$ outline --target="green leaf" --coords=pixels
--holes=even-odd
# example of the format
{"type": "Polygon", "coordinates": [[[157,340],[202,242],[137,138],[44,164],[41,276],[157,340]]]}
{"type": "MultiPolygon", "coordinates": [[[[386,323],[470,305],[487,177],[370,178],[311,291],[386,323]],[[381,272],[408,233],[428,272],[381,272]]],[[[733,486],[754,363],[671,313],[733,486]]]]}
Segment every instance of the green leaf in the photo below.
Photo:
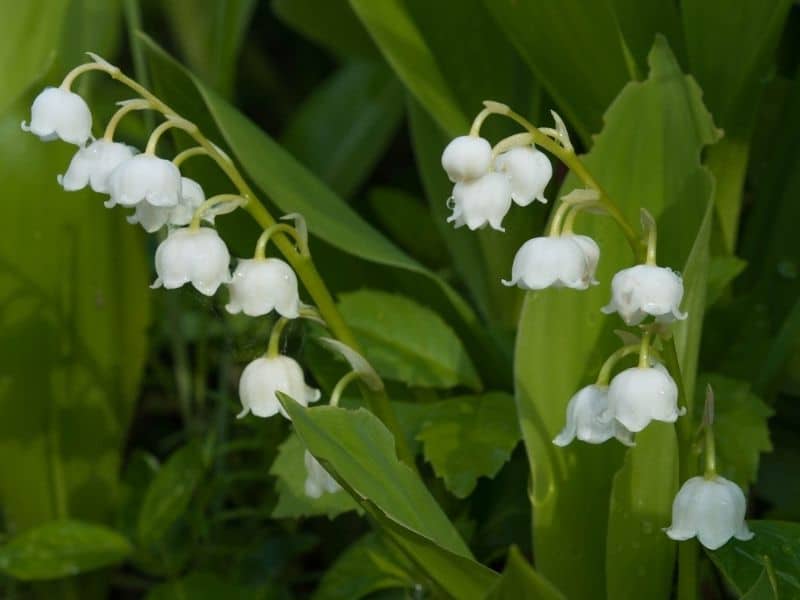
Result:
{"type": "Polygon", "coordinates": [[[402,553],[376,533],[368,533],[347,548],[325,573],[313,596],[313,600],[357,600],[380,590],[395,589],[411,589],[417,581],[411,576],[415,568],[402,553]]]}
{"type": "Polygon", "coordinates": [[[132,553],[132,547],[127,539],[115,531],[100,525],[74,520],[59,520],[48,522],[28,530],[16,536],[0,548],[0,570],[16,579],[27,580],[45,580],[71,576],[120,563],[132,553]]]}
{"type": "MultiPolygon", "coordinates": [[[[568,399],[583,385],[594,379],[603,360],[620,344],[612,332],[620,326],[617,318],[602,318],[599,309],[608,301],[611,275],[632,263],[632,253],[610,220],[585,217],[578,220],[577,231],[594,237],[602,251],[597,277],[601,284],[587,291],[553,290],[527,294],[520,321],[515,360],[517,405],[532,472],[532,501],[538,516],[534,520],[534,552],[538,569],[570,598],[597,598],[599,588],[615,589],[617,577],[638,579],[645,588],[658,587],[660,596],[668,592],[668,582],[648,578],[651,571],[666,573],[672,565],[658,564],[658,557],[664,557],[653,534],[655,557],[621,553],[606,565],[610,580],[606,583],[605,566],[607,507],[603,502],[586,504],[585,498],[607,498],[611,491],[611,476],[620,465],[620,445],[610,443],[600,447],[576,443],[562,451],[550,443],[563,426],[568,399]],[[633,560],[648,562],[646,574],[629,565],[633,560]],[[576,549],[572,552],[563,552],[564,543],[576,549]]],[[[691,379],[705,291],[701,259],[707,255],[708,208],[712,185],[710,175],[699,165],[700,150],[718,135],[701,101],[701,92],[694,82],[682,74],[663,38],[659,38],[650,55],[651,74],[645,82],[628,84],[605,115],[605,126],[584,162],[616,202],[630,223],[638,223],[640,206],[647,208],[659,221],[659,263],[683,271],[691,265],[693,286],[686,286],[690,317],[683,326],[693,329],[676,332],[682,364],[691,379]],[[696,257],[687,262],[690,248],[696,257]],[[632,176],[630,166],[635,164],[637,170],[632,176]],[[663,157],[670,156],[667,169],[663,157]]],[[[660,449],[648,444],[635,463],[664,462],[660,449]]],[[[579,186],[576,177],[567,177],[561,195],[579,186]]],[[[666,469],[660,476],[672,482],[673,469],[666,469]]],[[[663,493],[668,485],[658,484],[663,493]]]]}
{"type": "Polygon", "coordinates": [[[437,313],[402,296],[371,290],[361,291],[340,295],[339,310],[365,348],[365,356],[383,377],[415,386],[447,388],[463,385],[480,390],[481,383],[476,371],[461,341],[437,313]]]}
{"type": "Polygon", "coordinates": [[[456,497],[465,498],[474,490],[479,477],[493,478],[510,456],[520,437],[516,416],[516,410],[513,397],[502,392],[493,392],[478,396],[458,397],[426,405],[426,417],[416,438],[423,442],[425,459],[433,466],[436,475],[443,478],[446,486],[456,497]]]}
{"type": "Polygon", "coordinates": [[[773,582],[771,572],[768,568],[765,568],[753,586],[741,598],[741,600],[779,600],[777,593],[777,583],[773,582]]]}
{"type": "Polygon", "coordinates": [[[425,109],[432,115],[442,129],[452,136],[463,134],[468,128],[468,120],[448,86],[437,63],[436,59],[401,0],[384,0],[380,2],[372,2],[368,0],[350,0],[350,4],[397,75],[425,109]]]}
{"type": "Polygon", "coordinates": [[[337,54],[374,58],[379,54],[369,36],[350,7],[347,0],[328,0],[321,2],[314,0],[273,0],[272,7],[277,16],[289,26],[310,39],[321,44],[337,54]]]}
{"type": "Polygon", "coordinates": [[[3,75],[3,90],[0,96],[0,114],[4,113],[32,82],[43,75],[56,55],[60,44],[60,34],[68,4],[68,0],[47,0],[43,2],[32,3],[24,2],[6,4],[3,19],[0,28],[0,71],[3,75]]]}
{"type": "Polygon", "coordinates": [[[412,275],[410,287],[423,288],[428,297],[434,297],[437,305],[473,335],[482,336],[472,309],[442,280],[401,251],[364,220],[339,197],[290,156],[285,150],[233,107],[215,94],[167,55],[150,38],[142,36],[154,69],[170,87],[170,94],[165,99],[173,102],[188,117],[201,122],[210,115],[244,171],[283,213],[300,212],[306,219],[310,232],[333,247],[353,256],[378,265],[393,267],[412,275]],[[193,100],[198,92],[203,101],[204,107],[193,100]]]}
{"type": "Polygon", "coordinates": [[[706,301],[706,308],[711,307],[720,299],[727,289],[730,284],[742,273],[747,265],[747,262],[735,256],[715,256],[710,259],[708,271],[708,277],[706,301]]]}
{"type": "Polygon", "coordinates": [[[778,590],[777,596],[783,600],[795,598],[800,598],[800,524],[777,521],[749,521],[748,525],[756,536],[750,541],[731,540],[721,548],[707,553],[737,594],[743,595],[753,588],[769,562],[774,572],[778,590]]]}
{"type": "Polygon", "coordinates": [[[509,551],[505,569],[496,583],[485,597],[486,600],[517,600],[521,598],[527,598],[539,600],[562,600],[566,597],[530,566],[516,546],[512,546],[509,551]]]}
{"type": "MultiPolygon", "coordinates": [[[[582,139],[590,144],[590,134],[599,130],[603,113],[611,101],[628,80],[636,78],[635,64],[626,46],[610,1],[586,2],[579,0],[570,0],[554,3],[535,0],[484,0],[486,7],[506,33],[535,75],[575,128],[582,139]],[[536,24],[535,33],[531,30],[532,24],[536,24]],[[596,51],[602,47],[602,54],[596,51]]],[[[648,46],[652,41],[652,32],[647,41],[648,46]]],[[[648,7],[640,11],[646,14],[648,7]]]]}
{"type": "Polygon", "coordinates": [[[345,64],[311,94],[293,115],[282,137],[283,146],[343,198],[350,198],[368,177],[398,129],[404,111],[404,99],[401,86],[388,69],[375,62],[360,61],[345,64]]]}
{"type": "Polygon", "coordinates": [[[170,526],[184,514],[205,471],[202,444],[196,440],[173,452],[152,481],[144,497],[138,518],[138,536],[143,545],[150,545],[155,543],[166,534],[170,526]]]}
{"type": "Polygon", "coordinates": [[[446,250],[437,226],[425,204],[410,194],[400,189],[384,187],[370,188],[368,199],[371,209],[374,213],[378,222],[399,245],[427,265],[440,265],[447,261],[446,250]]]}
{"type": "Polygon", "coordinates": [[[473,560],[469,550],[452,524],[416,474],[397,459],[391,434],[373,414],[363,409],[353,411],[329,406],[307,409],[281,394],[281,403],[290,416],[298,434],[312,453],[380,526],[383,532],[402,548],[408,558],[449,595],[459,598],[480,598],[497,577],[495,573],[473,560]]]}
{"type": "Polygon", "coordinates": [[[276,490],[278,494],[278,502],[272,513],[272,518],[291,518],[324,515],[331,519],[347,511],[358,509],[357,505],[346,492],[327,493],[316,499],[308,497],[305,493],[304,489],[307,473],[304,461],[305,447],[297,435],[291,434],[280,447],[276,458],[270,470],[270,474],[278,478],[276,485],[276,490]]]}
{"type": "Polygon", "coordinates": [[[196,72],[212,87],[224,96],[231,96],[236,74],[236,62],[251,18],[256,6],[256,0],[174,0],[163,5],[181,52],[191,67],[196,72]]]}
{"type": "Polygon", "coordinates": [[[68,517],[101,521],[110,519],[117,494],[121,452],[124,446],[146,352],[146,330],[149,319],[149,268],[141,231],[125,223],[124,213],[102,208],[102,197],[89,191],[66,193],[56,183],[77,149],[61,142],[46,144],[19,129],[20,120],[29,118],[30,97],[24,99],[0,119],[0,173],[6,195],[26,200],[6,203],[0,233],[0,414],[0,504],[12,534],[51,519],[68,517]]]}
{"type": "Polygon", "coordinates": [[[718,374],[709,374],[701,378],[698,387],[698,398],[708,383],[713,387],[715,399],[715,408],[714,429],[716,441],[717,462],[720,474],[746,488],[757,479],[760,453],[772,451],[767,421],[774,413],[758,396],[751,392],[750,382],[736,380],[718,374]]]}
{"type": "Polygon", "coordinates": [[[792,0],[743,0],[733,11],[724,0],[682,0],[681,5],[690,69],[705,92],[704,100],[718,123],[725,130],[726,138],[709,152],[707,162],[718,183],[714,200],[726,250],[731,254],[734,250],[738,231],[744,181],[749,157],[749,142],[765,84],[774,66],[776,50],[792,0]]]}

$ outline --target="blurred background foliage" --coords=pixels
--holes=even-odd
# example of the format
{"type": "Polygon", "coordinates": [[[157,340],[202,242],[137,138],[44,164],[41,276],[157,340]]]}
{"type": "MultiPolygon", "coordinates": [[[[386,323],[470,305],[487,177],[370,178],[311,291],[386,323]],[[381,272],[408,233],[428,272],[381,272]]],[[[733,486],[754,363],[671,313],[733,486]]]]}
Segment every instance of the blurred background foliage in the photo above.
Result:
{"type": "MultiPolygon", "coordinates": [[[[678,456],[672,427],[652,427],[626,456],[619,447],[573,448],[556,455],[550,443],[572,390],[587,381],[613,345],[613,323],[595,313],[604,302],[611,273],[631,259],[605,223],[585,225],[603,246],[602,285],[579,298],[564,291],[529,297],[499,285],[519,245],[545,225],[546,210],[512,208],[505,233],[455,231],[445,222],[450,186],[438,163],[447,140],[466,131],[485,98],[506,102],[538,124],[550,125],[550,108],[563,115],[581,152],[632,219],[643,204],[659,218],[664,263],[685,273],[692,324],[677,332],[681,363],[691,387],[716,387],[721,473],[748,487],[752,516],[763,519],[748,562],[730,545],[702,560],[704,597],[744,594],[762,580],[761,553],[782,549],[773,559],[782,598],[800,597],[800,531],[772,522],[800,520],[800,345],[800,251],[797,242],[800,178],[800,9],[788,0],[587,1],[583,0],[272,0],[38,0],[3,3],[0,30],[0,175],[6,198],[0,245],[0,567],[4,598],[255,598],[462,597],[407,551],[461,569],[471,597],[492,578],[391,529],[415,517],[376,490],[367,507],[342,491],[314,501],[304,496],[303,444],[284,419],[235,419],[239,370],[263,348],[271,323],[226,314],[220,301],[181,291],[149,291],[154,243],[88,191],[66,195],[56,183],[72,151],[19,132],[33,96],[94,50],[135,75],[232,153],[275,213],[300,211],[308,218],[316,262],[389,389],[425,483],[443,512],[420,523],[449,552],[464,555],[506,573],[489,597],[511,597],[523,585],[549,599],[559,594],[526,568],[525,556],[569,598],[627,597],[670,598],[675,548],[659,531],[677,485],[678,456]]],[[[291,326],[284,351],[299,357],[326,397],[346,368],[316,344],[306,325],[291,326]]],[[[107,79],[91,76],[80,80],[98,122],[104,122],[126,93],[107,79]]],[[[220,218],[220,230],[235,255],[248,256],[258,232],[243,216],[220,218]]],[[[221,176],[197,163],[185,170],[211,193],[228,191],[221,176]]],[[[123,121],[122,136],[141,148],[151,124],[147,117],[123,121]]],[[[560,167],[547,195],[552,199],[577,185],[560,167]]],[[[294,423],[309,447],[317,423],[299,414],[294,423]]],[[[490,121],[485,131],[491,139],[514,132],[505,123],[490,121]]],[[[348,468],[345,454],[331,458],[341,475],[348,468]]]]}

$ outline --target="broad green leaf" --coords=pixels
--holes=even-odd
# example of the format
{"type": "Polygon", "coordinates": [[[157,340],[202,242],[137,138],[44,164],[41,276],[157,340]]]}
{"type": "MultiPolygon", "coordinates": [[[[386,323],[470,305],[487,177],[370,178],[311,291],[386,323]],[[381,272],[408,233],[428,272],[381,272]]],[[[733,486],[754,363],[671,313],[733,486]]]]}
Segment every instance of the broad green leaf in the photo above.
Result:
{"type": "Polygon", "coordinates": [[[715,403],[714,429],[716,441],[717,464],[721,475],[734,481],[745,489],[757,479],[760,453],[772,451],[767,421],[774,413],[758,396],[753,393],[749,382],[732,379],[721,375],[711,374],[700,378],[697,397],[702,397],[701,392],[708,384],[714,389],[715,403]]]}
{"type": "Polygon", "coordinates": [[[780,521],[749,521],[748,525],[755,535],[753,539],[745,542],[733,539],[719,549],[706,552],[737,594],[744,594],[753,588],[767,565],[764,557],[768,557],[778,586],[778,597],[783,600],[800,598],[800,524],[780,521]]]}
{"type": "Polygon", "coordinates": [[[28,530],[14,537],[0,548],[0,570],[16,579],[25,580],[45,580],[71,576],[120,563],[132,553],[132,547],[127,539],[115,531],[100,525],[74,520],[59,520],[47,522],[28,530]]]}
{"type": "Polygon", "coordinates": [[[470,551],[452,524],[416,474],[397,459],[391,434],[373,414],[363,409],[354,411],[333,407],[304,408],[289,398],[281,395],[281,402],[291,418],[298,434],[312,453],[379,525],[382,531],[401,547],[409,559],[447,593],[458,598],[480,598],[497,577],[494,572],[473,560],[470,551]]]}
{"type": "Polygon", "coordinates": [[[417,437],[423,444],[423,450],[426,460],[431,463],[437,476],[443,478],[447,488],[459,498],[466,498],[474,489],[480,476],[493,478],[510,457],[513,450],[520,438],[513,397],[504,393],[493,392],[478,396],[463,396],[425,405],[426,415],[417,437]]]}
{"type": "Polygon", "coordinates": [[[521,598],[527,598],[539,600],[562,600],[566,597],[550,583],[539,574],[530,566],[516,546],[512,546],[509,551],[508,557],[505,568],[501,576],[485,597],[486,600],[517,600],[521,598]]]}
{"type": "Polygon", "coordinates": [[[778,582],[773,582],[770,570],[765,568],[753,586],[741,598],[741,600],[779,600],[776,587],[778,582]]]}
{"type": "Polygon", "coordinates": [[[424,288],[424,295],[435,298],[438,307],[454,317],[461,326],[480,339],[483,333],[477,326],[476,317],[467,304],[441,279],[402,252],[365,221],[342,200],[294,159],[273,140],[233,107],[220,98],[167,55],[148,38],[143,37],[155,73],[159,72],[168,83],[171,94],[165,100],[176,103],[178,110],[186,109],[188,118],[202,120],[211,117],[245,172],[278,208],[285,213],[300,212],[306,219],[310,232],[333,247],[353,256],[378,265],[393,267],[412,275],[415,288],[424,288]],[[205,106],[200,106],[193,100],[196,93],[201,97],[205,106]]]}
{"type": "Polygon", "coordinates": [[[141,231],[125,223],[123,212],[104,210],[101,196],[88,191],[67,193],[56,183],[56,175],[64,172],[76,148],[60,142],[44,143],[19,129],[20,120],[29,119],[29,97],[0,118],[0,174],[7,197],[21,200],[5,203],[0,239],[0,414],[0,503],[12,534],[50,519],[72,517],[101,521],[109,519],[116,494],[120,461],[146,351],[146,331],[149,315],[149,273],[141,231]]]}
{"type": "Polygon", "coordinates": [[[270,469],[270,473],[279,479],[276,484],[276,490],[278,494],[278,502],[272,513],[273,518],[291,518],[324,515],[331,519],[342,513],[359,508],[346,492],[327,493],[316,499],[308,497],[305,493],[304,488],[307,475],[304,459],[305,447],[297,435],[291,434],[280,447],[278,455],[270,469]]]}
{"type": "Polygon", "coordinates": [[[9,109],[31,83],[44,74],[58,52],[61,31],[69,0],[47,0],[43,2],[22,2],[6,3],[3,8],[3,20],[0,26],[0,73],[3,73],[3,90],[0,96],[0,115],[9,109]]]}
{"type": "Polygon", "coordinates": [[[607,106],[629,79],[636,79],[635,63],[627,48],[611,3],[606,0],[591,2],[568,0],[555,3],[538,0],[484,0],[487,8],[517,48],[538,80],[558,105],[564,116],[576,129],[579,136],[589,144],[591,134],[601,129],[601,118],[607,106]]]}
{"type": "Polygon", "coordinates": [[[154,586],[147,595],[145,600],[218,600],[223,598],[227,600],[266,600],[273,597],[267,589],[262,589],[237,584],[226,581],[215,574],[202,572],[192,572],[181,578],[154,586]]]}
{"type": "Polygon", "coordinates": [[[379,590],[412,588],[416,582],[412,575],[414,567],[401,552],[376,533],[368,533],[348,547],[325,573],[313,596],[313,600],[357,600],[379,590]]]}
{"type": "MultiPolygon", "coordinates": [[[[597,598],[598,588],[615,589],[616,584],[606,580],[603,558],[606,548],[608,509],[604,502],[586,503],[585,498],[607,498],[611,490],[611,477],[620,464],[620,445],[589,446],[578,442],[563,450],[550,443],[564,425],[566,403],[581,386],[594,379],[602,361],[619,343],[611,331],[620,327],[619,319],[602,317],[599,310],[609,299],[609,283],[614,272],[631,265],[632,253],[610,219],[584,216],[578,220],[576,231],[595,237],[602,250],[597,277],[601,284],[587,291],[549,290],[527,295],[520,322],[515,360],[517,408],[532,470],[534,518],[534,553],[538,569],[570,598],[597,598]],[[575,551],[563,552],[565,543],[575,551]]],[[[605,126],[584,161],[631,223],[638,223],[640,206],[646,207],[659,221],[659,263],[683,272],[691,250],[697,248],[692,263],[702,267],[705,246],[695,243],[702,226],[707,230],[712,179],[699,163],[700,149],[716,139],[717,131],[702,104],[700,88],[681,72],[663,38],[659,38],[650,55],[650,76],[644,83],[629,83],[605,114],[605,126]]],[[[636,578],[647,588],[646,574],[630,566],[627,561],[644,561],[663,574],[671,565],[656,563],[664,555],[653,535],[655,557],[620,553],[606,566],[610,577],[636,578]]],[[[680,334],[678,346],[681,356],[690,357],[696,349],[680,340],[696,340],[702,315],[704,286],[694,291],[686,285],[693,331],[680,334]]],[[[561,196],[579,185],[571,175],[562,187],[561,196]]],[[[637,460],[663,462],[664,456],[646,456],[643,450],[637,460]]],[[[671,482],[674,472],[669,468],[660,475],[671,482]]],[[[691,278],[703,281],[701,272],[691,278]]],[[[664,449],[650,446],[654,454],[664,449]]],[[[669,591],[660,587],[659,596],[669,591]]]]}
{"type": "Polygon", "coordinates": [[[148,488],[143,500],[138,519],[138,538],[145,545],[153,544],[166,534],[170,526],[183,515],[191,500],[193,495],[205,472],[205,467],[201,443],[194,441],[173,452],[158,472],[148,488]]]}
{"type": "Polygon", "coordinates": [[[369,36],[349,5],[348,0],[328,0],[321,2],[314,0],[273,0],[272,7],[277,16],[289,26],[313,41],[317,42],[339,55],[360,56],[370,58],[377,57],[378,53],[369,36]]]}
{"type": "Polygon", "coordinates": [[[749,141],[765,83],[774,64],[774,56],[792,0],[747,0],[737,3],[736,10],[730,10],[730,5],[723,0],[681,0],[681,7],[690,69],[704,91],[704,100],[718,123],[725,131],[725,139],[709,152],[708,164],[718,183],[715,195],[715,204],[726,250],[731,254],[736,244],[744,181],[749,155],[749,141]]]}
{"type": "Polygon", "coordinates": [[[368,177],[395,134],[402,118],[404,106],[402,87],[389,70],[377,62],[359,61],[345,64],[311,94],[292,116],[281,139],[285,148],[343,198],[351,198],[368,177]]]}
{"type": "Polygon", "coordinates": [[[236,60],[253,12],[257,6],[254,0],[174,0],[163,5],[164,9],[182,53],[192,69],[212,87],[224,96],[232,95],[236,72],[236,60]]]}
{"type": "Polygon", "coordinates": [[[434,55],[401,0],[384,0],[380,2],[371,2],[367,0],[350,0],[350,4],[397,75],[425,109],[431,114],[441,128],[452,136],[460,135],[468,129],[468,118],[459,106],[456,98],[446,82],[434,55]]]}
{"type": "Polygon", "coordinates": [[[362,290],[341,295],[339,308],[343,316],[363,345],[366,357],[383,377],[403,382],[413,386],[448,388],[463,385],[480,390],[481,382],[465,348],[453,331],[437,313],[405,297],[372,290],[362,290]]]}
{"type": "Polygon", "coordinates": [[[417,257],[424,263],[430,265],[440,265],[447,261],[446,250],[441,236],[427,206],[412,195],[398,188],[378,187],[370,189],[368,198],[370,207],[378,222],[396,242],[408,252],[417,257]]]}
{"type": "Polygon", "coordinates": [[[723,295],[729,286],[742,272],[747,267],[747,262],[735,256],[715,256],[710,259],[708,271],[708,277],[706,303],[707,308],[713,306],[723,295]]]}

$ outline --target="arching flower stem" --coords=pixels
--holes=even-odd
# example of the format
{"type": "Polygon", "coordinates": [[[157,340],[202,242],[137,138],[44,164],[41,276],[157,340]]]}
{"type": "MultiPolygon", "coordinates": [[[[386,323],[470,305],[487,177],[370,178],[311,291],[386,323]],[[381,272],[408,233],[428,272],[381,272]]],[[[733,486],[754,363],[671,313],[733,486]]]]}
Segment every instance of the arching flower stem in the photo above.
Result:
{"type": "Polygon", "coordinates": [[[263,260],[266,256],[266,248],[271,237],[276,233],[280,232],[291,236],[296,242],[302,256],[309,257],[310,253],[307,242],[299,232],[292,226],[285,223],[277,223],[264,230],[258,239],[254,254],[254,258],[263,260]]]}
{"type": "Polygon", "coordinates": [[[603,364],[598,374],[596,381],[596,385],[607,386],[611,378],[611,373],[618,362],[622,359],[628,356],[640,352],[640,344],[630,344],[622,347],[610,355],[603,364]]]}
{"type": "Polygon", "coordinates": [[[219,204],[230,202],[237,202],[240,207],[246,206],[247,200],[238,194],[219,194],[208,199],[199,206],[195,211],[191,219],[190,227],[195,230],[199,228],[202,217],[208,210],[219,204]]]}
{"type": "Polygon", "coordinates": [[[122,103],[120,108],[112,116],[108,122],[102,138],[107,141],[112,142],[117,127],[122,118],[131,112],[139,110],[148,110],[154,108],[147,99],[136,99],[122,103]]]}
{"type": "Polygon", "coordinates": [[[359,379],[361,375],[355,371],[351,371],[346,374],[338,381],[331,394],[330,405],[335,407],[338,406],[341,396],[350,383],[359,379]]]}
{"type": "Polygon", "coordinates": [[[190,158],[197,156],[207,156],[209,155],[208,151],[204,148],[200,146],[196,146],[182,151],[175,156],[172,161],[176,167],[180,167],[184,162],[190,158]]]}
{"type": "MultiPolygon", "coordinates": [[[[360,353],[360,345],[339,311],[331,294],[318,272],[310,256],[303,256],[297,249],[294,243],[280,231],[274,237],[275,244],[293,268],[334,336],[360,353]]],[[[248,201],[244,208],[262,228],[266,229],[275,224],[275,220],[246,181],[230,157],[213,143],[196,126],[185,130],[219,167],[237,189],[241,197],[248,201]]],[[[63,80],[61,87],[67,90],[79,75],[92,71],[103,71],[151,103],[153,107],[167,117],[178,117],[178,113],[149,90],[114,66],[94,56],[95,61],[76,67],[63,80]]],[[[415,470],[414,459],[385,390],[372,390],[361,384],[360,388],[371,410],[387,427],[393,434],[399,458],[415,470]]]]}
{"type": "Polygon", "coordinates": [[[274,358],[280,354],[280,342],[282,334],[289,321],[290,320],[282,316],[274,325],[270,334],[267,351],[265,356],[268,358],[274,358]]]}

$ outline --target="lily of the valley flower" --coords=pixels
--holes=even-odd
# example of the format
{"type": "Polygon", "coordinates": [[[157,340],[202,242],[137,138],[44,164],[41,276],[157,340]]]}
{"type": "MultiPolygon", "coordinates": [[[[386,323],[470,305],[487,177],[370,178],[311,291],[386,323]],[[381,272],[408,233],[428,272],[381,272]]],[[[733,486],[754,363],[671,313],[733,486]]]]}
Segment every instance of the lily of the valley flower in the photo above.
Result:
{"type": "Polygon", "coordinates": [[[65,174],[57,176],[58,182],[67,191],[75,191],[85,188],[88,184],[96,193],[109,193],[108,179],[112,171],[122,163],[132,158],[137,153],[134,148],[125,144],[99,139],[85,147],[81,147],[73,157],[65,174]]]}
{"type": "Polygon", "coordinates": [[[556,446],[566,446],[576,438],[582,441],[592,444],[600,444],[614,437],[622,443],[629,446],[633,446],[632,433],[616,420],[603,419],[603,415],[608,408],[608,387],[601,385],[589,385],[578,391],[569,401],[566,415],[567,421],[565,427],[553,441],[556,446]]]}
{"type": "Polygon", "coordinates": [[[225,308],[232,314],[242,312],[249,316],[263,316],[275,309],[283,317],[293,319],[299,316],[300,303],[297,278],[293,270],[285,261],[275,258],[255,258],[253,259],[240,259],[229,286],[230,292],[230,301],[225,308]]]}
{"type": "Polygon", "coordinates": [[[552,176],[553,171],[551,163],[545,154],[533,147],[525,146],[513,148],[499,155],[495,161],[495,168],[509,176],[511,184],[511,196],[513,201],[520,206],[526,206],[536,200],[544,204],[548,202],[544,195],[544,191],[552,176]]]}
{"type": "Polygon", "coordinates": [[[189,282],[200,292],[208,296],[213,295],[221,284],[230,282],[229,266],[230,256],[226,245],[214,229],[205,227],[196,228],[186,227],[171,231],[166,239],[157,248],[155,258],[157,278],[151,287],[155,288],[163,286],[168,289],[175,289],[189,282]]]}
{"type": "Polygon", "coordinates": [[[489,224],[494,230],[503,231],[502,222],[511,205],[511,188],[509,179],[505,174],[496,172],[489,172],[479,178],[456,183],[453,190],[453,213],[446,221],[454,223],[456,227],[466,225],[471,231],[481,228],[489,224]]]}
{"type": "Polygon", "coordinates": [[[480,137],[467,135],[457,137],[450,142],[443,152],[441,162],[451,181],[455,183],[480,178],[488,172],[492,161],[492,147],[486,139],[480,137]]]}
{"type": "Polygon", "coordinates": [[[513,263],[511,280],[501,282],[507,286],[518,285],[521,289],[532,290],[539,290],[551,287],[565,287],[582,290],[597,283],[594,278],[600,252],[599,248],[592,238],[581,235],[564,235],[533,238],[524,243],[515,256],[513,263]]]}
{"type": "Polygon", "coordinates": [[[614,275],[612,282],[612,298],[608,305],[602,309],[607,315],[617,311],[628,325],[636,325],[642,322],[649,314],[661,322],[670,322],[686,318],[686,313],[682,313],[679,308],[683,295],[683,285],[681,277],[670,269],[653,265],[640,264],[620,271],[614,275]]]}
{"type": "Polygon", "coordinates": [[[733,537],[744,542],[755,537],[745,522],[746,502],[744,494],[738,485],[720,476],[714,475],[710,477],[696,476],[685,482],[674,499],[672,510],[672,525],[665,531],[672,540],[683,541],[696,536],[702,545],[711,550],[719,549],[733,537]]]}
{"type": "Polygon", "coordinates": [[[44,141],[59,139],[77,145],[83,145],[91,136],[92,117],[89,107],[80,95],[65,89],[53,87],[48,87],[35,98],[31,108],[31,121],[29,125],[23,121],[21,126],[23,130],[34,134],[44,141]]]}
{"type": "Polygon", "coordinates": [[[117,204],[124,206],[134,206],[141,202],[145,202],[158,207],[174,207],[179,203],[181,196],[181,176],[179,170],[172,162],[150,154],[139,154],[117,166],[111,173],[108,180],[111,197],[105,204],[109,208],[117,204]]]}
{"type": "Polygon", "coordinates": [[[657,367],[632,367],[617,374],[611,381],[608,393],[608,409],[604,418],[610,420],[615,419],[630,431],[635,433],[641,431],[653,420],[672,423],[686,411],[679,409],[677,404],[678,392],[676,383],[664,368],[657,367]]]}
{"type": "Polygon", "coordinates": [[[245,367],[239,382],[239,394],[243,409],[238,415],[239,419],[251,412],[257,417],[271,417],[279,412],[288,419],[289,417],[279,402],[276,392],[283,392],[304,407],[320,399],[320,391],[306,385],[301,367],[293,358],[280,355],[272,357],[262,357],[254,360],[245,367]]]}
{"type": "MultiPolygon", "coordinates": [[[[128,222],[132,224],[139,223],[147,232],[152,233],[161,229],[164,225],[179,226],[188,225],[198,207],[202,205],[206,198],[202,188],[198,183],[191,179],[182,176],[181,181],[181,195],[179,203],[172,207],[155,206],[147,202],[141,202],[136,205],[134,213],[127,218],[128,222]]],[[[202,219],[213,222],[213,217],[204,214],[202,219]]]]}
{"type": "Polygon", "coordinates": [[[306,496],[316,499],[321,497],[324,493],[335,493],[342,490],[341,486],[336,481],[313,456],[307,449],[304,455],[304,461],[307,472],[307,477],[304,484],[304,489],[306,496]]]}

